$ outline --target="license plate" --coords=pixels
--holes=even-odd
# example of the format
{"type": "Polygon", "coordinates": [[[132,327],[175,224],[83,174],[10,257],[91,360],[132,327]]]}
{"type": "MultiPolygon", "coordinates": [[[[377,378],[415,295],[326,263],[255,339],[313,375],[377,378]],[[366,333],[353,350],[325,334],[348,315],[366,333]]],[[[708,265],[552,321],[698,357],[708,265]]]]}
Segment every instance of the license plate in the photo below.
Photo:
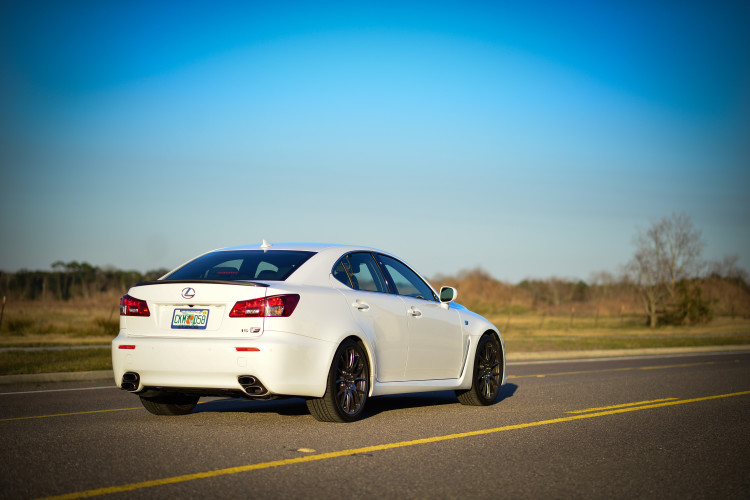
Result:
{"type": "Polygon", "coordinates": [[[206,329],[209,311],[206,309],[175,309],[173,315],[171,328],[176,329],[206,329]]]}

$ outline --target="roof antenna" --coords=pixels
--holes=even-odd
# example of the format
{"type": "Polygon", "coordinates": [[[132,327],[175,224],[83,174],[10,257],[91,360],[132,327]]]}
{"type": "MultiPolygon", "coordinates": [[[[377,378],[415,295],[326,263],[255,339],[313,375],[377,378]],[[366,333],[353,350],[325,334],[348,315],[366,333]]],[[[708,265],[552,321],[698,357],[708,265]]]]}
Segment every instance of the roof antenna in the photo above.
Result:
{"type": "Polygon", "coordinates": [[[263,238],[260,248],[264,250],[264,252],[269,249],[272,245],[273,244],[269,243],[264,239],[263,238]]]}

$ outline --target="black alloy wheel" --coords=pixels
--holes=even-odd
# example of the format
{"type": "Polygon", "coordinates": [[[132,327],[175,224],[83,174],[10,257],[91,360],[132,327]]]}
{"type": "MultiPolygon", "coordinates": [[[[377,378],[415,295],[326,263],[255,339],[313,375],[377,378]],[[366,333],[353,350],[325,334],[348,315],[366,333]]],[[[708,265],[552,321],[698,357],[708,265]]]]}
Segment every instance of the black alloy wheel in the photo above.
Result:
{"type": "Polygon", "coordinates": [[[369,392],[369,365],[366,354],[362,345],[354,340],[348,339],[342,343],[336,351],[328,377],[326,392],[322,398],[315,398],[307,400],[308,409],[317,420],[331,422],[350,422],[358,419],[364,408],[369,392]]]}
{"type": "Polygon", "coordinates": [[[498,396],[503,374],[503,355],[498,341],[492,334],[485,334],[480,340],[478,344],[475,359],[472,386],[469,390],[455,391],[460,403],[467,405],[484,406],[492,404],[498,396]]]}

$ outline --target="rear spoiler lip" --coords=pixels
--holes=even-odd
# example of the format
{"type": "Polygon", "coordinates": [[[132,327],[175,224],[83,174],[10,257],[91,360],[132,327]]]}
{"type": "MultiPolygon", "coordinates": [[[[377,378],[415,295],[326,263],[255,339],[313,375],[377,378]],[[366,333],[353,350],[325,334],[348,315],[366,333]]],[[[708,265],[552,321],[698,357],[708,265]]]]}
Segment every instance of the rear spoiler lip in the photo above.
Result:
{"type": "Polygon", "coordinates": [[[166,284],[223,284],[259,287],[269,287],[270,284],[252,281],[240,281],[218,280],[207,280],[195,279],[193,280],[158,280],[144,281],[136,283],[133,287],[166,284]]]}

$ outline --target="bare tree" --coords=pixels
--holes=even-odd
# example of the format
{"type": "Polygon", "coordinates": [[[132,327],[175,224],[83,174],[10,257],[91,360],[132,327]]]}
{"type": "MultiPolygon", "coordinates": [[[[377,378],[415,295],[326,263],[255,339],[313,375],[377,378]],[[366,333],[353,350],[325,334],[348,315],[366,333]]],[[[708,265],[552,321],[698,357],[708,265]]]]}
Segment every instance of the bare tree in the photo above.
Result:
{"type": "Polygon", "coordinates": [[[656,327],[659,314],[668,306],[677,300],[677,282],[696,276],[701,268],[700,256],[704,245],[700,230],[694,227],[689,216],[684,213],[677,214],[673,213],[671,217],[665,217],[655,222],[645,232],[640,230],[634,239],[636,253],[628,265],[631,277],[638,286],[651,328],[656,327]]]}
{"type": "Polygon", "coordinates": [[[726,279],[733,280],[742,280],[746,282],[748,281],[748,271],[738,266],[739,256],[737,255],[731,255],[729,256],[725,256],[722,261],[711,262],[709,265],[708,274],[710,276],[715,276],[726,279]]]}

